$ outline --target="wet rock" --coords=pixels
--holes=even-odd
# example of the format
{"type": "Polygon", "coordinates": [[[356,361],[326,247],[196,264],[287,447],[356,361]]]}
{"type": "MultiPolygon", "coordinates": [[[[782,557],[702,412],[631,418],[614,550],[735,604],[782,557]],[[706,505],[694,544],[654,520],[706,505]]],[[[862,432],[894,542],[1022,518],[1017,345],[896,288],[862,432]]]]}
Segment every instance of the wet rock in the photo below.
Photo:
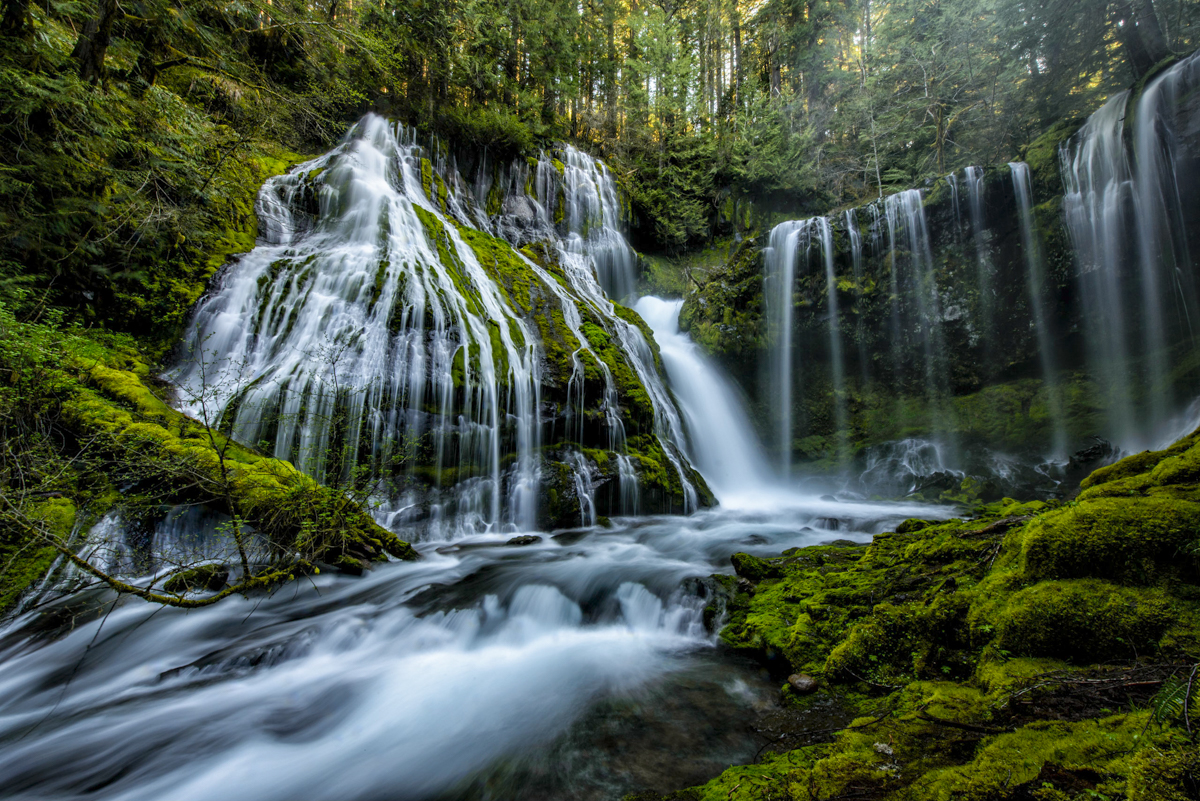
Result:
{"type": "Polygon", "coordinates": [[[757,582],[767,578],[781,578],[784,571],[776,564],[755,557],[748,554],[738,552],[729,557],[737,575],[752,582],[757,582]]]}
{"type": "Polygon", "coordinates": [[[541,537],[536,535],[523,535],[512,538],[505,543],[506,546],[523,546],[535,544],[541,541],[541,537]]]}
{"type": "Polygon", "coordinates": [[[801,694],[809,694],[816,691],[818,688],[817,682],[810,676],[806,674],[793,674],[788,677],[787,682],[794,692],[801,694]]]}
{"type": "Polygon", "coordinates": [[[821,501],[832,502],[836,502],[839,500],[835,496],[826,494],[819,497],[821,501]]]}

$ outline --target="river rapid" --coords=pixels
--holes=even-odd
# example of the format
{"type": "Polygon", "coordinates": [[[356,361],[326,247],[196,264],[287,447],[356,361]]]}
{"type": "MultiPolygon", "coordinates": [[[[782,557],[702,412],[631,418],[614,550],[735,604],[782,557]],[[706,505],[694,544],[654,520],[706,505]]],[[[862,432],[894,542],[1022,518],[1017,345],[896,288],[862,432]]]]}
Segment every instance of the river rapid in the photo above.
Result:
{"type": "Polygon", "coordinates": [[[187,611],[96,593],[18,618],[0,637],[0,796],[23,798],[215,799],[376,798],[615,798],[636,789],[669,789],[705,781],[730,764],[751,760],[765,741],[752,727],[777,704],[780,681],[755,664],[724,651],[704,621],[706,575],[731,572],[728,556],[737,551],[773,556],[785,549],[838,540],[861,543],[905,517],[932,512],[928,507],[832,501],[782,493],[769,511],[717,509],[685,517],[623,518],[611,526],[549,533],[530,546],[507,545],[510,534],[422,544],[421,562],[387,564],[360,578],[324,574],[296,581],[269,596],[231,598],[211,608],[187,611]]]}

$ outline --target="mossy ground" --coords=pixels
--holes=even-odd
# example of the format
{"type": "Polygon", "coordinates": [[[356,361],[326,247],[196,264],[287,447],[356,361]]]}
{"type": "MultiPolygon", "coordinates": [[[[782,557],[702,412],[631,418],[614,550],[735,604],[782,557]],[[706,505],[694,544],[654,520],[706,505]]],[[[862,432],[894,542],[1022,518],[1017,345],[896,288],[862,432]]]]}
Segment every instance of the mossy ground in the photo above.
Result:
{"type": "Polygon", "coordinates": [[[388,555],[404,559],[416,558],[414,549],[374,523],[369,514],[343,491],[320,485],[287,462],[267,457],[176,411],[164,401],[152,383],[150,369],[130,343],[112,335],[93,337],[79,331],[66,333],[48,324],[21,322],[0,305],[0,370],[12,378],[0,393],[0,426],[8,446],[0,463],[4,504],[0,527],[0,612],[9,609],[29,586],[41,578],[59,553],[42,533],[66,545],[112,508],[132,515],[182,503],[203,505],[238,516],[279,552],[311,565],[321,563],[356,572],[388,555]]]}
{"type": "MultiPolygon", "coordinates": [[[[735,576],[716,577],[725,588],[723,644],[756,654],[778,675],[804,671],[859,712],[859,717],[825,743],[792,750],[773,748],[756,764],[731,768],[707,784],[667,796],[676,799],[994,799],[1188,799],[1200,794],[1200,751],[1179,718],[1160,715],[1155,696],[1172,674],[1185,676],[1200,657],[1200,510],[1195,501],[1200,475],[1200,431],[1166,451],[1138,454],[1091,474],[1079,499],[1065,504],[1000,502],[980,508],[977,517],[940,522],[910,520],[864,547],[820,546],[789,551],[774,559],[734,555],[735,576]]],[[[785,687],[784,703],[807,702],[785,687]]]]}

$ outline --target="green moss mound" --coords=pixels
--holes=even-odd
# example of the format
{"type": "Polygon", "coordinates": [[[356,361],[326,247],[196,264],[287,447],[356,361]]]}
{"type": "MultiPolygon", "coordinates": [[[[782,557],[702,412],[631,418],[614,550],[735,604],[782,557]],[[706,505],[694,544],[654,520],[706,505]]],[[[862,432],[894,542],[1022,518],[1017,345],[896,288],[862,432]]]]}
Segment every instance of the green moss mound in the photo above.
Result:
{"type": "MultiPolygon", "coordinates": [[[[836,798],[1058,801],[1062,799],[1192,799],[1200,789],[1200,760],[1177,708],[1162,699],[1172,686],[1176,697],[1200,655],[1200,505],[1196,500],[1200,455],[1195,434],[1164,451],[1134,455],[1090,475],[1078,500],[1065,504],[1000,502],[979,507],[973,519],[906,521],[864,547],[817,546],[789,551],[773,559],[736,554],[731,561],[735,576],[715,576],[720,591],[708,617],[727,616],[721,642],[759,657],[774,674],[810,673],[827,693],[860,710],[859,717],[822,743],[797,749],[768,746],[756,764],[731,768],[706,784],[667,795],[641,794],[640,799],[832,799],[836,798]]],[[[784,703],[798,702],[785,690],[784,703]]]]}

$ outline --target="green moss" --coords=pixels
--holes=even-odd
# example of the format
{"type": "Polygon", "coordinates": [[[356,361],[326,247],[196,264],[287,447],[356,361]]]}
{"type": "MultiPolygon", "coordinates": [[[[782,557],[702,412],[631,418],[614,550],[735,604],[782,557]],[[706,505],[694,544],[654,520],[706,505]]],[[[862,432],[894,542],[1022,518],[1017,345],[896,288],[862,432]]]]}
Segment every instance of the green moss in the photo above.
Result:
{"type": "Polygon", "coordinates": [[[1059,168],[1059,146],[1072,136],[1084,123],[1083,118],[1070,118],[1055,123],[1042,135],[1025,147],[1022,155],[1025,162],[1029,165],[1036,202],[1040,203],[1055,195],[1061,195],[1063,191],[1059,168]]]}
{"type": "Polygon", "coordinates": [[[420,167],[421,183],[426,195],[431,202],[435,202],[435,195],[433,185],[433,171],[431,161],[427,158],[421,158],[420,163],[420,167]]]}
{"type": "Polygon", "coordinates": [[[1161,451],[1145,451],[1125,458],[1113,464],[1096,470],[1082,481],[1080,487],[1085,490],[1111,482],[1136,477],[1148,472],[1166,458],[1184,453],[1196,443],[1196,435],[1194,434],[1161,451]]]}
{"type": "MultiPolygon", "coordinates": [[[[1133,756],[1139,750],[1148,722],[1148,714],[1142,713],[1077,722],[1051,721],[1032,723],[1013,732],[991,738],[967,765],[934,771],[918,780],[909,790],[908,796],[939,801],[1012,798],[1021,786],[1033,782],[1047,766],[1055,766],[1066,771],[1083,770],[1094,776],[1097,788],[1103,791],[1097,797],[1112,797],[1124,791],[1123,777],[1129,773],[1133,756]]],[[[1044,782],[1053,788],[1053,781],[1048,779],[1044,782]]],[[[1029,790],[1042,790],[1036,785],[1029,790]]]]}
{"type": "Polygon", "coordinates": [[[509,302],[511,308],[518,314],[527,315],[532,313],[533,307],[531,293],[537,280],[532,271],[513,248],[506,242],[474,228],[459,226],[458,230],[463,239],[472,249],[481,265],[502,290],[509,302]]]}
{"type": "Polygon", "coordinates": [[[1001,604],[989,600],[972,610],[973,624],[988,619],[995,621],[997,635],[994,644],[999,649],[1023,656],[1059,658],[1083,663],[1175,650],[1176,638],[1180,636],[1189,641],[1196,637],[1198,621],[1194,604],[1181,601],[1156,588],[1131,589],[1096,579],[1082,579],[1069,581],[1045,581],[1008,595],[1001,604]]]}
{"type": "Polygon", "coordinates": [[[1200,503],[1162,498],[1100,498],[1083,501],[1040,517],[1025,529],[1022,540],[1021,563],[1027,579],[1098,577],[1125,583],[1150,584],[1166,574],[1195,576],[1196,563],[1184,553],[1200,531],[1200,503]]]}
{"type": "MultiPolygon", "coordinates": [[[[0,525],[0,608],[0,613],[7,612],[20,598],[25,591],[44,576],[58,556],[57,550],[36,540],[30,539],[15,528],[0,525]]],[[[73,501],[65,497],[48,499],[32,504],[27,515],[33,525],[46,528],[52,535],[68,541],[76,520],[77,510],[73,501]]]]}
{"type": "Polygon", "coordinates": [[[1006,500],[979,506],[976,520],[909,520],[862,548],[819,546],[791,550],[774,559],[738,554],[731,559],[738,578],[716,576],[728,622],[720,636],[729,646],[755,653],[780,674],[805,671],[866,713],[835,735],[835,742],[767,756],[757,765],[732,768],[707,784],[681,793],[677,798],[833,798],[845,796],[908,799],[1073,799],[1083,786],[1103,797],[1186,798],[1198,765],[1177,727],[1155,728],[1136,704],[1087,693],[1096,676],[1112,675],[1111,663],[1191,664],[1200,648],[1200,595],[1188,548],[1200,528],[1189,442],[1161,454],[1139,456],[1097,472],[1088,492],[1123,483],[1141,482],[1138,496],[1086,498],[1062,507],[1006,500]],[[1071,720],[1039,719],[1040,694],[1070,701],[1071,720]]]}
{"type": "MultiPolygon", "coordinates": [[[[132,470],[144,480],[152,479],[163,486],[162,502],[208,504],[224,512],[237,514],[284,553],[300,553],[309,559],[332,562],[346,553],[363,562],[386,559],[385,553],[398,558],[416,558],[411,547],[374,523],[370,516],[342,493],[323,486],[296,470],[290,463],[267,457],[225,438],[169,407],[132,371],[90,362],[73,364],[79,376],[61,395],[61,421],[79,441],[90,442],[89,458],[106,457],[101,463],[120,470],[132,470]]],[[[24,573],[6,573],[5,602],[43,572],[51,553],[27,543],[12,543],[30,554],[24,573]]],[[[48,500],[39,507],[47,526],[65,541],[75,519],[75,503],[67,498],[48,500]]]]}

